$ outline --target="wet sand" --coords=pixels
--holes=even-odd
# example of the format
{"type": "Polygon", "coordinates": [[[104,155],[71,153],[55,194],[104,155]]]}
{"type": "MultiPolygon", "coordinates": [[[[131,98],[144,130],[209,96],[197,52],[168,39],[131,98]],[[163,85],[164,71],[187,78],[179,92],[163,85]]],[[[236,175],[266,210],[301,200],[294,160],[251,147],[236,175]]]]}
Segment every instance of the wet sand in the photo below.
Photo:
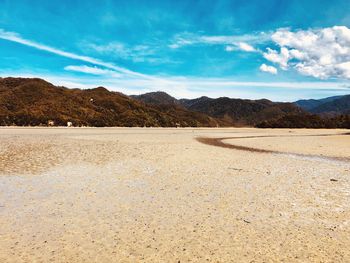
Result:
{"type": "Polygon", "coordinates": [[[271,153],[296,157],[334,161],[350,162],[350,158],[347,150],[349,146],[348,142],[350,135],[349,133],[325,134],[306,134],[301,134],[287,135],[283,134],[279,135],[256,135],[215,138],[205,137],[196,137],[197,141],[205,144],[219,147],[258,153],[271,153]],[[315,140],[315,137],[323,137],[322,141],[319,138],[315,140]],[[332,140],[328,140],[331,136],[332,140]],[[307,144],[307,148],[303,146],[307,144]]]}
{"type": "Polygon", "coordinates": [[[111,128],[0,128],[0,262],[350,262],[350,136],[342,134],[347,130],[189,129],[111,128]],[[223,147],[204,143],[199,138],[219,138],[218,142],[234,146],[223,147]],[[249,151],[244,148],[257,149],[262,151],[249,151]]]}

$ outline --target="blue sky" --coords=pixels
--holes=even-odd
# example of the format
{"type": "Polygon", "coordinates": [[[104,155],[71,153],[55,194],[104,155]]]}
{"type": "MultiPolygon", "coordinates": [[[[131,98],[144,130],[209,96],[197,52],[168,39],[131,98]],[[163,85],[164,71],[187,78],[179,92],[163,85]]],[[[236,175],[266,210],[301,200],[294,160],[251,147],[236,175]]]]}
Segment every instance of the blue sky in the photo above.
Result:
{"type": "Polygon", "coordinates": [[[350,93],[350,5],[347,0],[319,1],[246,0],[216,1],[167,1],[67,0],[54,1],[40,0],[0,0],[0,76],[42,77],[58,85],[83,88],[102,86],[129,94],[136,94],[150,91],[163,90],[174,96],[191,98],[206,95],[212,97],[226,96],[257,99],[262,98],[284,101],[291,101],[302,98],[317,98],[350,93]]]}

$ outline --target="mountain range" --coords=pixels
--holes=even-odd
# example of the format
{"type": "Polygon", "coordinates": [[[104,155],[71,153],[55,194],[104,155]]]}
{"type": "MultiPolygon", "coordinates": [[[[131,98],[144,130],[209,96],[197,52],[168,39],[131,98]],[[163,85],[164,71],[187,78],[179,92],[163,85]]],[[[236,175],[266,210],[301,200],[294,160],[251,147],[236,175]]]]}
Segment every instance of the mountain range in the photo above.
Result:
{"type": "Polygon", "coordinates": [[[215,118],[219,119],[236,126],[253,126],[259,123],[263,120],[268,120],[277,119],[283,116],[291,114],[299,114],[303,112],[300,108],[291,103],[276,103],[265,99],[259,100],[251,100],[235,99],[224,97],[215,99],[206,97],[202,97],[194,99],[182,99],[178,100],[163,92],[152,92],[137,96],[133,96],[135,99],[155,105],[173,104],[195,112],[200,112],[215,118]]]}
{"type": "Polygon", "coordinates": [[[296,105],[307,111],[311,113],[320,114],[334,115],[345,114],[350,114],[350,95],[345,95],[343,96],[335,96],[317,100],[313,99],[309,100],[300,100],[295,102],[296,105]]]}
{"type": "Polygon", "coordinates": [[[160,106],[156,105],[149,105],[117,92],[112,92],[102,87],[84,90],[76,89],[70,89],[63,87],[58,87],[41,79],[7,78],[0,78],[0,125],[46,125],[50,122],[51,124],[63,126],[70,122],[75,126],[150,126],[158,127],[191,126],[215,127],[222,124],[221,121],[201,113],[193,112],[180,108],[169,105],[160,106]]]}
{"type": "Polygon", "coordinates": [[[54,85],[41,79],[15,78],[0,78],[0,125],[54,125],[65,126],[69,122],[76,126],[126,126],[131,127],[135,126],[160,127],[206,127],[251,126],[262,127],[312,127],[317,128],[350,127],[350,95],[332,97],[319,100],[302,100],[292,103],[273,102],[266,99],[256,100],[235,99],[224,97],[215,99],[206,97],[202,97],[194,99],[177,99],[164,92],[153,92],[140,95],[128,96],[118,92],[109,91],[102,87],[91,89],[71,89],[54,85]]]}

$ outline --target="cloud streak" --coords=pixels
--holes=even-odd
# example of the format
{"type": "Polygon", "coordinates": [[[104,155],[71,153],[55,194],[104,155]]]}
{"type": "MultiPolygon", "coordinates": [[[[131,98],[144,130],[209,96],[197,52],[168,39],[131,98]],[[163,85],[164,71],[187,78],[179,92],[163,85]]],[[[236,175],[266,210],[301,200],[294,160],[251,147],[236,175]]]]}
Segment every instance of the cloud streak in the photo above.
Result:
{"type": "Polygon", "coordinates": [[[271,33],[261,32],[257,34],[248,34],[228,36],[224,35],[214,36],[199,35],[188,33],[188,32],[176,35],[173,40],[169,47],[173,49],[177,49],[185,46],[196,45],[226,45],[226,51],[230,51],[239,50],[247,52],[258,52],[252,45],[261,44],[271,40],[271,33]]]}
{"type": "Polygon", "coordinates": [[[144,45],[140,45],[130,46],[120,42],[114,41],[110,42],[101,44],[87,43],[82,43],[82,47],[84,50],[91,51],[100,55],[105,55],[110,57],[123,59],[126,60],[130,60],[137,63],[139,62],[158,63],[169,63],[170,61],[166,59],[159,57],[159,52],[156,52],[154,46],[144,45]]]}
{"type": "Polygon", "coordinates": [[[52,47],[42,44],[23,38],[17,33],[4,31],[3,29],[0,29],[0,39],[2,39],[17,43],[37,49],[51,53],[59,56],[68,58],[85,62],[111,69],[130,76],[145,78],[153,78],[147,75],[132,71],[128,69],[115,65],[112,63],[102,61],[91,57],[85,56],[80,55],[65,51],[52,47]]]}
{"type": "Polygon", "coordinates": [[[63,68],[67,71],[71,71],[89,74],[102,76],[106,76],[118,78],[122,76],[122,75],[113,70],[103,69],[96,67],[92,67],[85,65],[76,66],[74,65],[70,65],[63,68]]]}

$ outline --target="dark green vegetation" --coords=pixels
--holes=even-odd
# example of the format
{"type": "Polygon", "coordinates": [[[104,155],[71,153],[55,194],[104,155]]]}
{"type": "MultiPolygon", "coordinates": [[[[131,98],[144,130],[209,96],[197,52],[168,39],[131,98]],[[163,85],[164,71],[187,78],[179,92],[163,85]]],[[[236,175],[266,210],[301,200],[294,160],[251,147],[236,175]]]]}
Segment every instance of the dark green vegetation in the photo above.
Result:
{"type": "Polygon", "coordinates": [[[320,116],[320,115],[305,113],[307,114],[294,115],[290,115],[284,116],[278,119],[268,121],[264,121],[256,125],[256,127],[263,128],[350,128],[350,115],[339,115],[331,117],[327,116],[320,116]]]}
{"type": "Polygon", "coordinates": [[[292,114],[301,114],[303,111],[298,107],[291,103],[276,103],[265,99],[259,100],[252,100],[234,99],[223,97],[215,99],[204,97],[192,100],[182,99],[180,101],[187,109],[204,113],[216,118],[224,119],[228,122],[234,123],[238,126],[254,126],[264,120],[273,120],[292,114]]]}
{"type": "Polygon", "coordinates": [[[47,125],[49,121],[53,121],[55,125],[67,125],[67,122],[72,122],[74,126],[124,126],[128,127],[137,126],[171,127],[180,126],[186,127],[190,126],[215,127],[222,124],[222,122],[206,115],[170,105],[164,106],[148,105],[117,92],[111,92],[104,88],[100,87],[93,89],[86,90],[74,89],[68,89],[64,87],[57,87],[41,79],[0,78],[0,125],[13,125],[28,126],[47,125]]]}
{"type": "Polygon", "coordinates": [[[177,100],[174,98],[163,92],[151,92],[153,93],[148,93],[138,96],[134,96],[135,98],[144,102],[156,105],[162,105],[172,103],[170,104],[180,105],[188,110],[203,113],[212,117],[223,121],[234,126],[253,126],[261,122],[261,120],[274,120],[286,115],[295,114],[301,114],[303,110],[291,103],[277,103],[266,100],[251,100],[233,99],[225,97],[214,99],[206,97],[202,97],[195,99],[183,99],[177,100]]]}
{"type": "Polygon", "coordinates": [[[346,95],[342,96],[338,96],[326,98],[318,100],[300,100],[295,102],[295,104],[311,113],[320,114],[330,116],[334,116],[344,114],[350,114],[350,95],[346,95]]]}
{"type": "Polygon", "coordinates": [[[279,103],[266,100],[253,100],[233,99],[225,97],[215,99],[204,97],[193,99],[184,99],[178,100],[163,92],[154,92],[136,96],[129,96],[116,92],[112,92],[102,87],[84,90],[58,87],[40,79],[8,78],[0,78],[0,125],[36,126],[44,125],[66,126],[69,121],[75,126],[120,126],[133,127],[137,126],[158,127],[207,127],[248,126],[280,128],[350,128],[349,105],[350,95],[329,98],[321,101],[301,101],[294,103],[279,103]],[[317,115],[307,111],[318,113],[317,115]]]}
{"type": "Polygon", "coordinates": [[[350,128],[350,95],[346,95],[342,96],[335,96],[317,100],[313,99],[307,100],[300,100],[295,102],[296,105],[308,112],[307,114],[297,115],[292,115],[284,116],[280,119],[265,121],[257,125],[258,127],[285,128],[350,128]]]}
{"type": "MultiPolygon", "coordinates": [[[[312,114],[304,107],[300,107],[294,103],[276,103],[265,99],[259,100],[253,100],[233,99],[225,97],[214,99],[206,97],[202,97],[195,99],[185,99],[177,100],[163,92],[154,92],[144,94],[139,96],[135,96],[136,99],[149,103],[157,105],[172,104],[181,105],[188,110],[200,112],[208,115],[217,119],[223,120],[227,123],[231,123],[234,126],[253,126],[263,128],[350,128],[349,120],[350,116],[345,114],[341,115],[328,112],[321,115],[312,114]]],[[[334,99],[343,99],[350,96],[338,96],[318,101],[316,100],[298,101],[302,104],[313,104],[314,107],[319,106],[323,103],[330,103],[334,99]]]]}
{"type": "Polygon", "coordinates": [[[175,98],[164,92],[159,91],[157,92],[152,92],[139,95],[133,95],[129,96],[137,100],[142,101],[147,104],[160,105],[180,105],[179,101],[175,98]]]}

